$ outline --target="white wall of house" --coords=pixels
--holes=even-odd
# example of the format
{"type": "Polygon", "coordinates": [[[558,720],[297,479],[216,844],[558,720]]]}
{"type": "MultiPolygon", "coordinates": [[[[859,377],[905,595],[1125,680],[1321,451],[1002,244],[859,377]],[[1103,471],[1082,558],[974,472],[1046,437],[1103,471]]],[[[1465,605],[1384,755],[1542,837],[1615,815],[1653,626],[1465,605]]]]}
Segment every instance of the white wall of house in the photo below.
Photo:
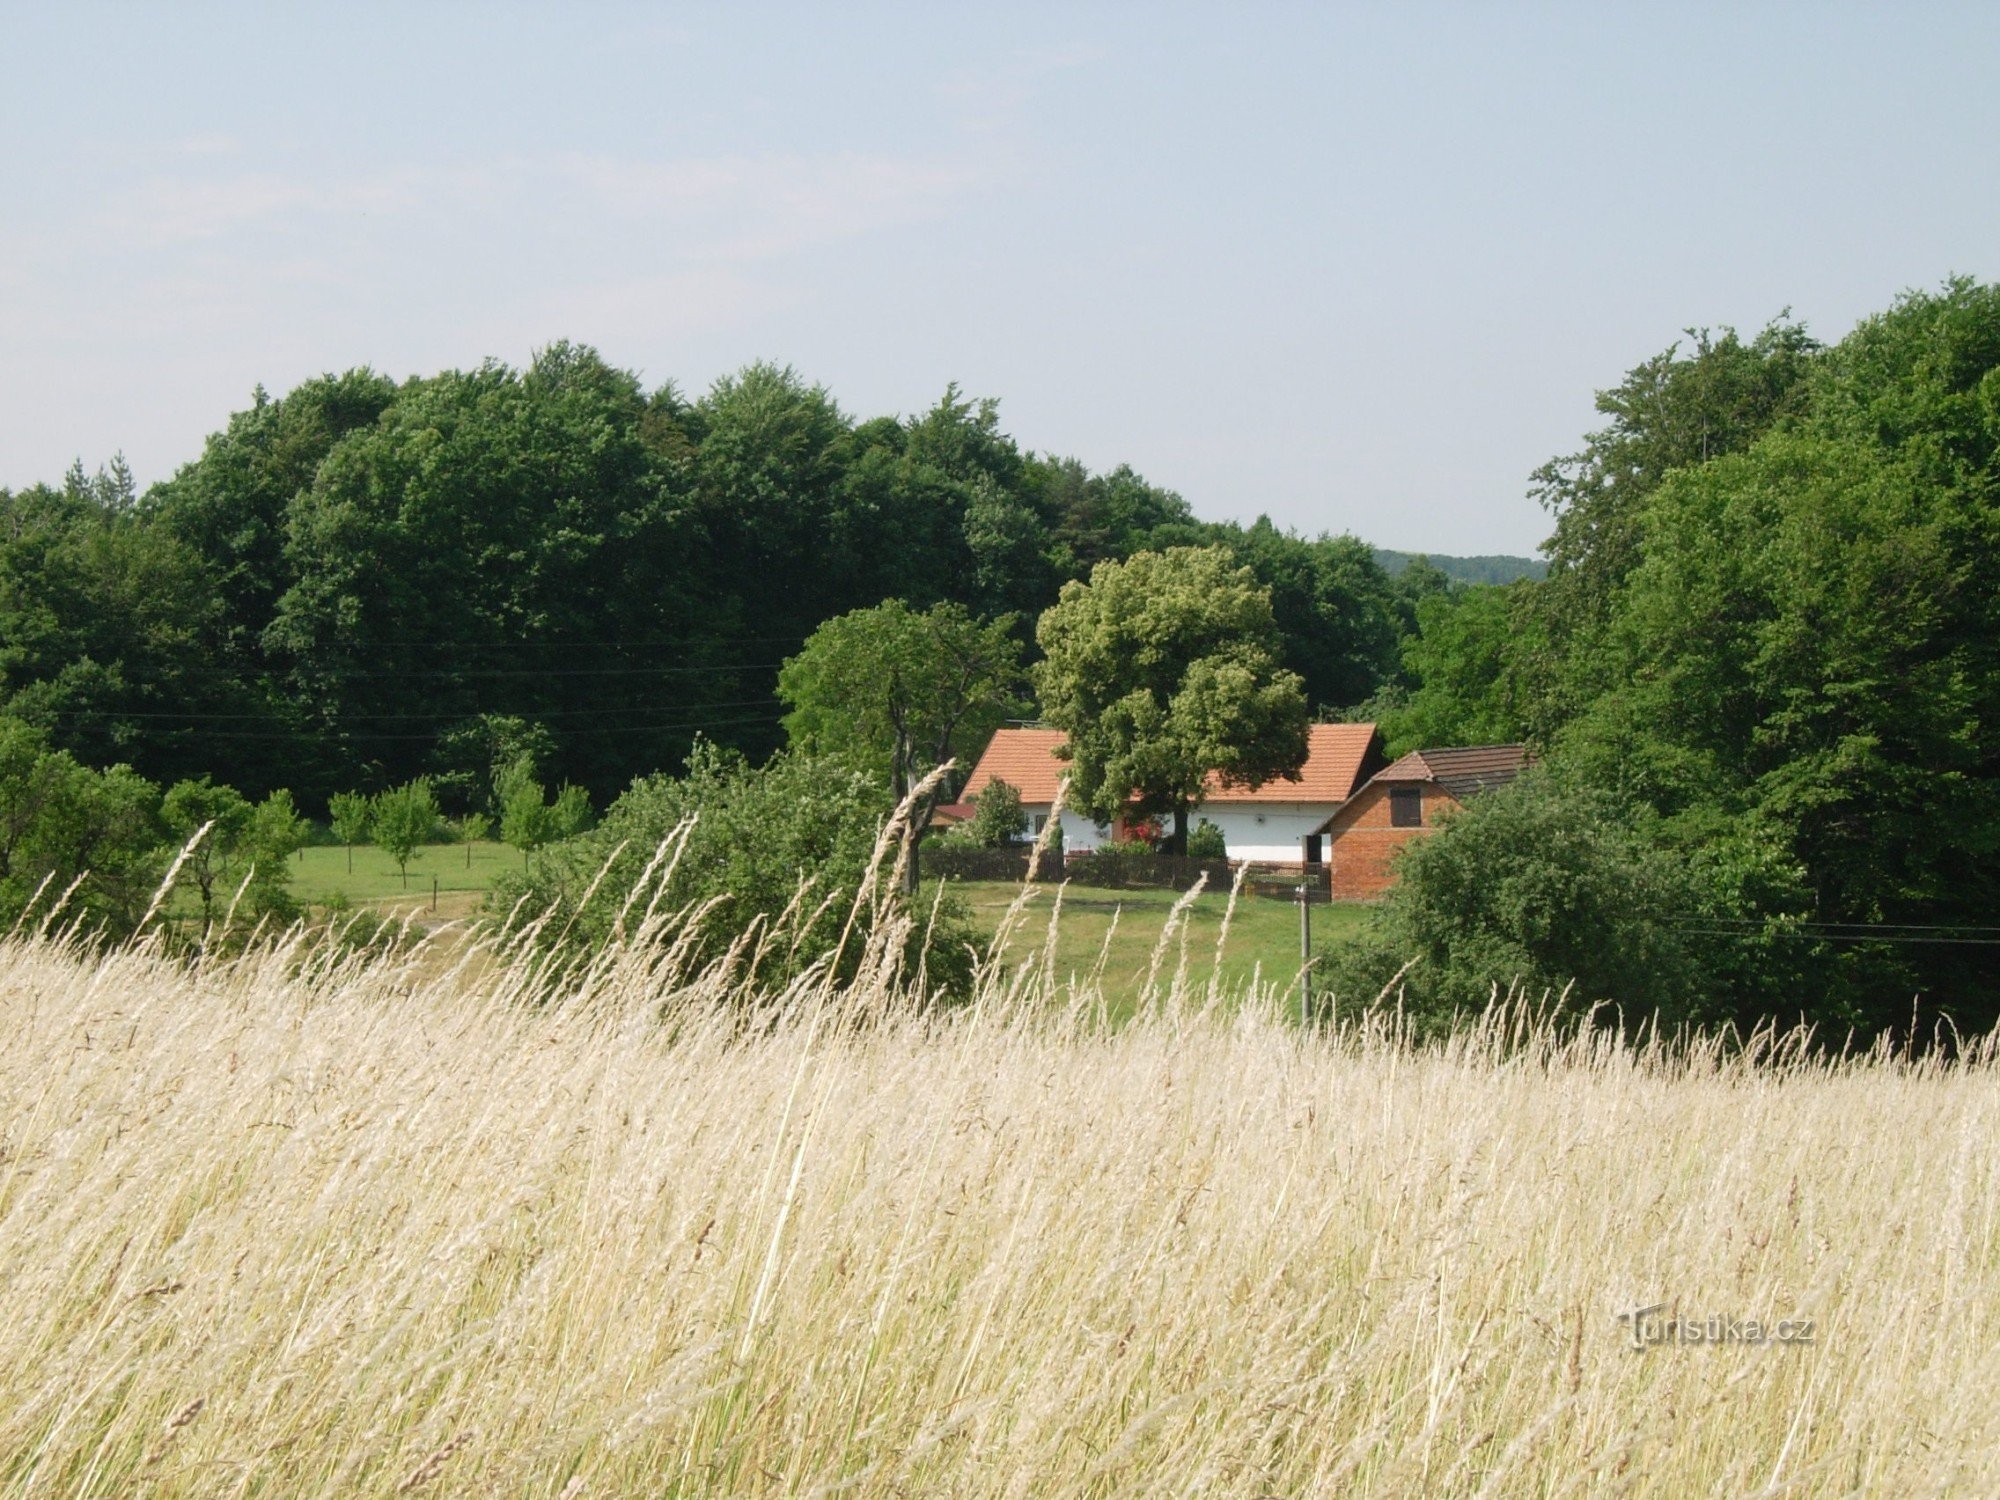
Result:
{"type": "MultiPolygon", "coordinates": [[[[1228,855],[1233,860],[1297,865],[1304,860],[1304,840],[1323,826],[1339,804],[1329,803],[1279,803],[1235,804],[1209,803],[1196,811],[1190,824],[1205,818],[1222,829],[1228,855]]],[[[1066,808],[1060,816],[1064,847],[1068,852],[1087,852],[1111,842],[1111,831],[1066,808]]],[[[1029,819],[1028,838],[1038,834],[1049,813],[1049,804],[1023,804],[1029,819]]]]}
{"type": "Polygon", "coordinates": [[[1209,803],[1195,811],[1192,821],[1207,820],[1221,829],[1230,860],[1294,864],[1304,861],[1305,839],[1320,829],[1340,804],[1262,802],[1237,804],[1209,803]]]}
{"type": "MultiPolygon", "coordinates": [[[[1060,818],[1063,846],[1067,852],[1087,852],[1111,841],[1109,827],[1100,828],[1075,812],[1065,809],[1060,818]]],[[[1050,811],[1050,804],[1023,804],[1029,826],[1023,837],[1027,843],[1038,837],[1050,811]]]]}

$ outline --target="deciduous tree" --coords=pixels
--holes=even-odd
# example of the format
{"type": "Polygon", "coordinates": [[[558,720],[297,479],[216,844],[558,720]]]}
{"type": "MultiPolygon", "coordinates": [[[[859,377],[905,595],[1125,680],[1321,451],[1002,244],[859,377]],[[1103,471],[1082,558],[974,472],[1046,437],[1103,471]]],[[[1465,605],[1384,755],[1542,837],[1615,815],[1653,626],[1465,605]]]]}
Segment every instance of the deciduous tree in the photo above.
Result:
{"type": "Polygon", "coordinates": [[[1298,771],[1306,756],[1308,715],[1299,676],[1279,665],[1279,639],[1268,592],[1222,548],[1176,548],[1095,567],[1088,583],[1070,582],[1040,621],[1036,635],[1046,657],[1034,673],[1045,719],[1066,733],[1064,754],[1071,762],[1070,803],[1103,822],[1129,813],[1171,815],[1170,852],[1185,853],[1190,810],[1202,799],[1205,780],[1213,772],[1228,785],[1254,787],[1298,771]]]}

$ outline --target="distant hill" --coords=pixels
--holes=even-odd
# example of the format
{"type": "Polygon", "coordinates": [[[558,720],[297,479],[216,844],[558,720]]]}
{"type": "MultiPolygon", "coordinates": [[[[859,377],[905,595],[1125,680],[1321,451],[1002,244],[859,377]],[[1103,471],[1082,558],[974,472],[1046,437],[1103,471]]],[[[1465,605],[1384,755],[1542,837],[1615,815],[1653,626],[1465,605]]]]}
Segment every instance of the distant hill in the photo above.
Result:
{"type": "Polygon", "coordinates": [[[1423,556],[1455,582],[1474,584],[1505,584],[1524,577],[1538,579],[1546,576],[1546,561],[1527,557],[1506,555],[1456,556],[1411,553],[1375,547],[1371,549],[1379,565],[1391,575],[1399,573],[1416,557],[1423,556]]]}

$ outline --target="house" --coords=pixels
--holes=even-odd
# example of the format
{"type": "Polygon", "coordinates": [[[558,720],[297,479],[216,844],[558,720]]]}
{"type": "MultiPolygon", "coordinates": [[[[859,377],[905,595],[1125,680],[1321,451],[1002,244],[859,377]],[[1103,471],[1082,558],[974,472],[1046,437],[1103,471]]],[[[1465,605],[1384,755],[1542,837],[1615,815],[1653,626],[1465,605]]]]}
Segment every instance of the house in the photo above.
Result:
{"type": "Polygon", "coordinates": [[[976,810],[969,802],[942,803],[934,807],[925,827],[942,830],[970,820],[976,810]]]}
{"type": "Polygon", "coordinates": [[[1330,816],[1321,830],[1327,841],[1334,900],[1366,900],[1380,898],[1393,883],[1392,858],[1403,845],[1434,830],[1439,815],[1481,793],[1513,782],[1528,759],[1523,744],[1414,750],[1371,777],[1358,793],[1330,816]]]}
{"type": "MultiPolygon", "coordinates": [[[[1322,863],[1323,829],[1329,818],[1382,762],[1376,730],[1372,724],[1318,724],[1309,727],[1308,756],[1296,779],[1275,779],[1255,789],[1225,786],[1213,776],[1196,814],[1221,828],[1230,858],[1241,862],[1315,868],[1322,863]]],[[[1058,785],[1069,767],[1055,755],[1065,736],[1057,729],[1013,728],[997,731],[969,777],[960,798],[969,802],[994,780],[1004,780],[1019,791],[1032,835],[1038,836],[1046,824],[1058,785]]],[[[1123,825],[1099,825],[1067,808],[1060,817],[1064,849],[1083,853],[1119,839],[1123,825]]]]}

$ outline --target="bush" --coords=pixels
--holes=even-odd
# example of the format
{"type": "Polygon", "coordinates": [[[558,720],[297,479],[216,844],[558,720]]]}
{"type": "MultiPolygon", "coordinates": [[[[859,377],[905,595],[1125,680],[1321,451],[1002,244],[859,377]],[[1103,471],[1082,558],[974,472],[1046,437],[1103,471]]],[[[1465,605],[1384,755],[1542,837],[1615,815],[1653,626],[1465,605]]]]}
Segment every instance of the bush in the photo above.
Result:
{"type": "MultiPolygon", "coordinates": [[[[844,761],[781,751],[760,769],[704,741],[691,753],[686,777],[653,776],[639,779],[611,805],[596,828],[546,848],[529,872],[507,876],[496,887],[489,910],[544,915],[543,941],[585,951],[610,940],[628,901],[660,846],[685,820],[698,814],[665,892],[642,891],[631,921],[659,896],[659,909],[669,911],[714,899],[688,951],[697,963],[719,957],[754,925],[783,919],[804,881],[812,881],[811,894],[759,972],[778,983],[825,956],[837,945],[892,803],[881,782],[844,761]]],[[[913,966],[920,958],[931,981],[957,993],[970,985],[972,928],[960,902],[945,896],[926,951],[920,929],[907,956],[913,966]]],[[[843,949],[842,970],[850,969],[869,931],[865,914],[843,949]]],[[[925,898],[919,922],[929,925],[930,902],[925,898]]]]}
{"type": "Polygon", "coordinates": [[[977,849],[1002,849],[1016,843],[1028,825],[1019,791],[1002,779],[995,778],[973,801],[974,815],[957,829],[957,836],[977,849]]]}
{"type": "Polygon", "coordinates": [[[1599,1002],[1613,1002],[1632,1023],[1656,1015],[1664,1024],[1725,1018],[1731,1009],[1723,972],[1733,940],[1706,936],[1693,920],[1715,909],[1714,891],[1704,890],[1687,863],[1658,848],[1605,797],[1532,773],[1446,817],[1437,833],[1406,846],[1398,860],[1398,880],[1361,942],[1324,951],[1320,961],[1332,993],[1345,1002],[1370,1001],[1408,964],[1398,987],[1409,1016],[1426,1032],[1446,1031],[1484,1008],[1495,987],[1521,986],[1533,999],[1569,987],[1567,1006],[1579,1014],[1599,1002]]]}
{"type": "Polygon", "coordinates": [[[1188,834],[1186,853],[1189,858],[1200,859],[1227,859],[1226,842],[1221,828],[1203,817],[1188,834]]]}

